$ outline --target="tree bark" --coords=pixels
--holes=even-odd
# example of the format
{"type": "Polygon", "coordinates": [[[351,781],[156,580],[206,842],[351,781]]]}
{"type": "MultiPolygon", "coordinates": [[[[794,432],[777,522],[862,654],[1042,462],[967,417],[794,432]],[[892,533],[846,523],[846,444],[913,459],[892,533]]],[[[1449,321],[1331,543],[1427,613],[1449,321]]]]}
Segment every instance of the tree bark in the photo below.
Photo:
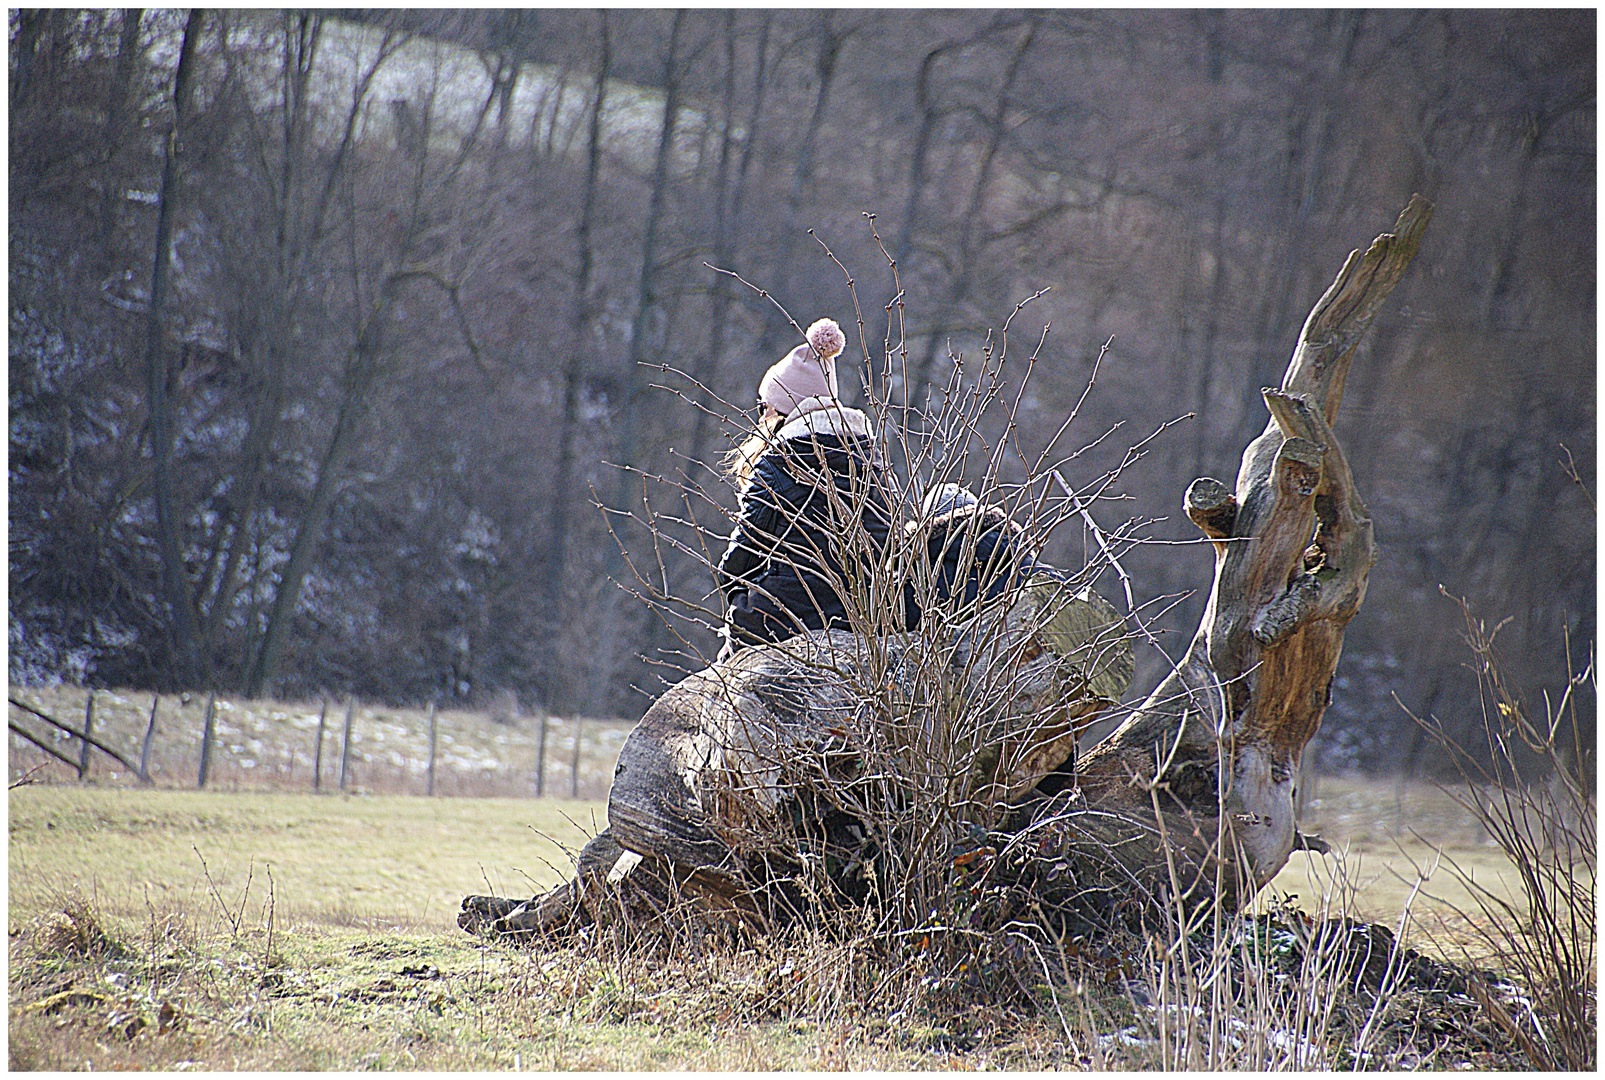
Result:
{"type": "Polygon", "coordinates": [[[621,752],[609,798],[609,827],[582,852],[577,881],[514,910],[482,897],[465,898],[461,925],[517,933],[546,932],[625,913],[760,927],[806,908],[810,894],[893,892],[892,878],[925,877],[935,888],[907,891],[901,906],[921,914],[940,896],[949,852],[977,822],[1002,823],[1015,803],[1072,758],[1078,733],[1123,692],[1133,672],[1131,646],[1117,611],[1088,591],[1073,593],[1052,580],[1027,586],[1002,620],[982,615],[931,635],[899,634],[883,638],[837,630],[815,632],[775,646],[750,648],[669,688],[648,710],[621,752]],[[844,885],[813,879],[811,865],[844,885]]]}
{"type": "Polygon", "coordinates": [[[578,431],[580,387],[586,344],[586,334],[593,314],[592,275],[594,256],[592,242],[601,160],[602,116],[611,65],[611,42],[608,11],[599,11],[599,57],[594,98],[590,109],[587,166],[581,213],[576,232],[578,264],[570,328],[570,351],[564,366],[564,402],[558,437],[559,451],[554,476],[547,549],[545,595],[548,611],[562,611],[562,584],[566,567],[575,440],[578,431]]]}
{"type": "Polygon", "coordinates": [[[204,12],[192,9],[187,18],[174,79],[174,119],[166,141],[158,207],[153,268],[146,324],[149,427],[158,547],[161,557],[166,605],[170,611],[173,652],[172,679],[177,686],[187,686],[204,677],[197,635],[197,625],[180,535],[182,527],[175,504],[170,469],[175,434],[173,411],[168,395],[169,377],[163,322],[171,268],[171,220],[177,196],[177,171],[181,137],[190,110],[193,55],[204,12]]]}

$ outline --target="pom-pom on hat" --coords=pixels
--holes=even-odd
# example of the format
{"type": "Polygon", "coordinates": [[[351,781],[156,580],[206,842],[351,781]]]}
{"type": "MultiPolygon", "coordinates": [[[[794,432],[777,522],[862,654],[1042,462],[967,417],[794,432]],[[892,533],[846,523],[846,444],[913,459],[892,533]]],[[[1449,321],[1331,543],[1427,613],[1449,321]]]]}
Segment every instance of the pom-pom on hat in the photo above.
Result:
{"type": "Polygon", "coordinates": [[[758,395],[760,401],[783,415],[789,415],[802,400],[812,397],[837,398],[837,380],[834,361],[845,347],[845,335],[834,320],[823,318],[810,325],[806,332],[807,343],[798,346],[766,371],[759,384],[758,395]]]}

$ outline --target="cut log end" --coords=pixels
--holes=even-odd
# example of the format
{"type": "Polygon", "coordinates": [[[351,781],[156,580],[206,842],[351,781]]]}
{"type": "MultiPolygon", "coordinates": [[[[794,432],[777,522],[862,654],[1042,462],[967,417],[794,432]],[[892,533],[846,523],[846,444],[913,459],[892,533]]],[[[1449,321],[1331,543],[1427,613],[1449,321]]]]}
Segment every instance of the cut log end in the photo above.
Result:
{"type": "Polygon", "coordinates": [[[1314,471],[1318,474],[1325,455],[1325,448],[1319,444],[1306,439],[1296,437],[1285,440],[1278,454],[1278,461],[1297,464],[1314,471]]]}
{"type": "Polygon", "coordinates": [[[1286,438],[1301,438],[1316,444],[1327,445],[1330,440],[1325,437],[1331,429],[1318,420],[1319,412],[1314,409],[1306,395],[1289,393],[1273,388],[1263,388],[1261,394],[1268,410],[1286,438]]]}

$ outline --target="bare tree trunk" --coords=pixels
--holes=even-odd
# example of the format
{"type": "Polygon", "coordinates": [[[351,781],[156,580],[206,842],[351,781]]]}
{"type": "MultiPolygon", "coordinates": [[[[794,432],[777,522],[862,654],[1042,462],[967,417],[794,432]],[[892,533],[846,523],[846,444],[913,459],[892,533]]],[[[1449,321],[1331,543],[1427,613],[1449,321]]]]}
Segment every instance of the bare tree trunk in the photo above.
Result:
{"type": "Polygon", "coordinates": [[[923,58],[915,82],[915,101],[921,118],[910,157],[910,172],[907,196],[898,239],[893,250],[893,269],[906,269],[907,260],[912,251],[920,203],[927,181],[927,160],[930,144],[942,112],[933,98],[932,75],[936,62],[947,52],[957,47],[957,43],[946,42],[931,49],[923,58]]]}
{"type": "MultiPolygon", "coordinates": [[[[1038,23],[1033,18],[1026,20],[1026,28],[1009,61],[989,121],[988,141],[972,184],[967,204],[960,218],[956,265],[945,298],[937,309],[949,318],[958,318],[959,310],[971,287],[976,267],[985,250],[985,239],[977,240],[975,234],[990,187],[994,164],[1008,127],[1007,114],[1014,85],[1023,61],[1035,38],[1038,23]]],[[[911,386],[916,389],[927,384],[936,355],[946,336],[943,327],[936,326],[929,335],[925,351],[911,380],[911,386]]]]}
{"type": "Polygon", "coordinates": [[[286,646],[305,577],[311,567],[347,463],[355,447],[360,426],[368,404],[368,392],[378,372],[384,330],[396,286],[393,278],[382,284],[379,299],[360,331],[343,379],[341,403],[307,509],[292,544],[290,556],[277,589],[262,642],[248,676],[245,689],[246,697],[259,698],[268,690],[286,646]]]}
{"type": "Polygon", "coordinates": [[[645,387],[639,366],[650,358],[649,333],[654,315],[661,315],[658,291],[659,285],[660,234],[670,181],[670,167],[681,96],[679,44],[685,11],[675,11],[664,67],[664,114],[658,137],[648,209],[643,231],[637,299],[632,325],[628,367],[624,375],[623,402],[617,425],[620,434],[618,479],[614,506],[622,508],[631,503],[630,490],[636,485],[628,470],[639,463],[640,449],[645,444],[640,417],[640,400],[645,387]]]}
{"type": "Polygon", "coordinates": [[[186,22],[174,80],[174,118],[166,143],[157,217],[154,261],[146,324],[149,427],[158,548],[161,556],[166,604],[170,613],[173,651],[172,679],[179,686],[191,685],[203,676],[197,640],[197,627],[179,533],[182,527],[175,508],[170,469],[174,437],[174,416],[168,396],[169,378],[163,320],[170,278],[172,213],[177,196],[177,175],[180,140],[190,110],[193,55],[204,12],[191,9],[186,22]]]}
{"type": "Polygon", "coordinates": [[[39,42],[49,18],[60,18],[62,13],[51,13],[25,10],[19,12],[18,30],[10,81],[10,103],[14,109],[28,101],[31,93],[33,69],[39,42]]]}
{"type": "MultiPolygon", "coordinates": [[[[649,203],[642,237],[640,271],[627,367],[622,377],[622,404],[613,422],[617,433],[615,468],[616,480],[611,506],[615,512],[630,514],[639,503],[640,476],[636,475],[648,438],[640,404],[647,385],[641,371],[652,352],[647,341],[655,320],[663,320],[665,341],[668,315],[659,301],[660,235],[670,180],[670,169],[682,89],[679,49],[685,11],[675,10],[664,65],[664,113],[658,137],[649,203]]],[[[608,698],[627,631],[621,626],[619,594],[613,589],[603,603],[588,708],[605,716],[609,709],[608,698]]],[[[626,555],[621,546],[624,537],[615,536],[608,539],[603,574],[604,581],[623,583],[626,579],[626,555]]]]}
{"type": "Polygon", "coordinates": [[[122,21],[115,72],[106,107],[105,146],[99,214],[100,237],[98,247],[107,270],[112,266],[112,251],[117,219],[117,207],[119,202],[118,163],[119,150],[127,140],[126,127],[135,66],[139,56],[138,41],[143,9],[124,9],[121,14],[122,21]]]}
{"type": "MultiPolygon", "coordinates": [[[[920,220],[920,204],[930,180],[928,158],[937,127],[948,113],[936,98],[934,73],[937,62],[947,54],[980,40],[996,29],[999,19],[994,19],[988,26],[965,40],[950,40],[933,47],[922,59],[915,81],[915,103],[921,117],[911,154],[907,196],[899,234],[893,249],[893,270],[903,275],[900,280],[907,287],[908,260],[913,250],[920,220]]],[[[905,407],[915,404],[917,380],[910,378],[903,388],[902,400],[905,407]]],[[[932,334],[939,336],[940,330],[933,327],[932,334]]]]}
{"type": "MultiPolygon", "coordinates": [[[[1299,272],[1299,261],[1320,202],[1322,181],[1338,170],[1328,159],[1337,118],[1333,104],[1362,28],[1365,13],[1349,11],[1329,14],[1326,37],[1313,42],[1305,89],[1286,125],[1288,145],[1285,157],[1283,237],[1271,286],[1262,298],[1255,339],[1262,347],[1283,338],[1302,298],[1319,288],[1319,280],[1299,272]]],[[[1235,437],[1246,437],[1255,422],[1249,409],[1236,429],[1235,437]]],[[[1259,361],[1267,379],[1274,371],[1273,358],[1264,354],[1259,361]]]]}
{"type": "MultiPolygon", "coordinates": [[[[738,156],[735,149],[735,115],[738,92],[737,11],[726,12],[725,42],[726,46],[724,117],[715,181],[713,265],[726,269],[734,265],[755,138],[745,138],[738,156]]],[[[712,479],[716,469],[709,466],[708,444],[713,431],[713,419],[719,403],[713,391],[726,346],[733,303],[731,278],[718,273],[713,278],[706,352],[699,357],[691,373],[696,385],[691,391],[703,399],[706,407],[695,409],[688,462],[689,468],[707,470],[690,478],[697,487],[712,479]]],[[[745,132],[758,132],[767,88],[768,44],[773,12],[764,12],[754,55],[754,73],[745,132]]],[[[680,563],[674,585],[677,592],[696,587],[690,582],[705,580],[706,569],[695,561],[680,563]]]]}
{"type": "MultiPolygon", "coordinates": [[[[254,404],[235,484],[240,500],[234,516],[230,550],[222,560],[222,573],[207,579],[215,584],[212,612],[205,626],[214,630],[240,585],[232,578],[252,540],[253,518],[281,419],[286,369],[304,347],[289,330],[303,315],[318,276],[307,271],[328,240],[344,181],[350,175],[359,128],[376,75],[405,39],[388,32],[350,90],[349,104],[334,118],[341,128],[331,151],[314,137],[314,107],[308,96],[322,39],[323,18],[303,12],[284,14],[284,36],[276,139],[264,135],[253,181],[273,209],[273,234],[260,239],[270,272],[248,292],[261,311],[252,340],[260,340],[265,372],[263,392],[254,404]]],[[[245,656],[242,690],[252,698],[266,693],[281,661],[305,576],[311,566],[376,376],[382,333],[400,274],[377,272],[378,298],[365,308],[360,289],[353,287],[355,344],[347,361],[335,423],[305,515],[296,531],[289,563],[274,593],[268,622],[254,654],[245,656]]],[[[418,186],[415,182],[391,266],[407,266],[419,226],[418,186]]]]}
{"type": "Polygon", "coordinates": [[[579,396],[586,345],[586,334],[592,317],[593,232],[602,149],[601,122],[611,64],[611,41],[608,11],[599,11],[600,28],[599,58],[590,116],[586,179],[576,240],[579,262],[572,313],[569,350],[564,367],[564,398],[558,438],[559,452],[554,474],[546,558],[545,593],[547,611],[555,614],[562,609],[562,588],[566,567],[576,438],[579,421],[579,396]]]}
{"type": "MultiPolygon", "coordinates": [[[[311,164],[306,153],[310,108],[306,92],[321,39],[322,20],[305,13],[285,14],[279,130],[282,143],[276,168],[263,164],[258,180],[273,209],[268,280],[257,284],[240,329],[240,349],[260,379],[260,389],[253,397],[231,489],[236,497],[226,503],[226,519],[219,524],[216,546],[196,590],[198,608],[210,596],[210,607],[201,619],[200,635],[204,644],[215,641],[238,591],[250,583],[255,589],[259,574],[239,574],[249,551],[260,541],[256,531],[257,510],[283,415],[287,371],[294,348],[286,331],[298,321],[307,275],[302,272],[325,227],[328,193],[315,201],[311,194],[311,164]],[[305,221],[306,209],[316,206],[315,220],[305,221]]],[[[248,635],[240,664],[248,678],[254,649],[248,635]]],[[[335,157],[331,178],[346,156],[344,147],[335,157]]]]}
{"type": "MultiPolygon", "coordinates": [[[[816,89],[809,119],[799,143],[792,186],[787,198],[787,213],[784,230],[771,274],[771,292],[785,302],[790,295],[793,266],[799,235],[807,233],[802,210],[804,195],[812,186],[821,130],[832,90],[842,49],[852,30],[838,31],[831,25],[836,12],[826,10],[818,13],[819,29],[819,48],[815,59],[816,89]]],[[[796,332],[779,313],[771,310],[765,320],[765,329],[759,348],[763,355],[782,353],[781,342],[790,340],[796,332]]],[[[805,326],[812,318],[801,319],[805,326]]]]}
{"type": "MultiPolygon", "coordinates": [[[[735,126],[734,122],[738,64],[736,49],[736,11],[726,12],[726,65],[724,119],[715,187],[714,265],[724,268],[733,266],[735,255],[735,232],[739,228],[753,146],[765,95],[768,40],[773,14],[765,11],[754,58],[755,73],[751,94],[751,109],[745,126],[748,133],[731,177],[735,126]]],[[[719,274],[714,277],[707,351],[691,374],[703,390],[711,389],[725,348],[731,302],[731,281],[726,275],[719,274]]],[[[696,410],[689,459],[693,463],[704,463],[710,420],[707,410],[696,410]]]]}

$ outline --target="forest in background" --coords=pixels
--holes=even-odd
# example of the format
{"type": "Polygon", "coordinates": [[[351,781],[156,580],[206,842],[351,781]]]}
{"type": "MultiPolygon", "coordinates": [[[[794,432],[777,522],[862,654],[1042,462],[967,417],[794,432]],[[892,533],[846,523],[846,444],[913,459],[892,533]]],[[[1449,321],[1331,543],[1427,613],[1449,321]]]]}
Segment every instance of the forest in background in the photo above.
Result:
{"type": "MultiPolygon", "coordinates": [[[[1382,548],[1313,749],[1325,767],[1421,770],[1430,750],[1404,708],[1472,738],[1483,723],[1456,595],[1499,630],[1506,671],[1535,706],[1590,661],[1595,631],[1595,13],[1591,11],[678,11],[13,11],[10,15],[9,677],[296,697],[345,692],[392,703],[520,701],[525,707],[632,717],[714,640],[693,618],[665,622],[611,582],[657,561],[649,534],[594,506],[663,508],[680,476],[712,495],[679,507],[716,558],[735,497],[707,468],[741,431],[761,371],[801,338],[789,322],[834,316],[849,332],[844,395],[893,353],[897,399],[918,403],[1011,319],[1010,381],[1037,355],[1017,418],[1022,446],[1045,447],[1097,373],[1074,427],[1057,445],[1072,485],[1091,485],[1141,443],[1144,453],[1090,509],[1104,528],[1139,537],[1120,557],[1175,656],[1197,625],[1211,564],[1179,502],[1194,476],[1232,477],[1306,314],[1347,252],[1384,230],[1417,190],[1438,205],[1420,254],[1356,358],[1338,428],[1382,548]]],[[[712,575],[695,554],[669,550],[661,568],[668,592],[712,610],[712,575]]],[[[1078,568],[1086,537],[1061,530],[1046,556],[1078,568]]],[[[1167,659],[1147,648],[1133,693],[1157,683],[1167,659]]]]}

